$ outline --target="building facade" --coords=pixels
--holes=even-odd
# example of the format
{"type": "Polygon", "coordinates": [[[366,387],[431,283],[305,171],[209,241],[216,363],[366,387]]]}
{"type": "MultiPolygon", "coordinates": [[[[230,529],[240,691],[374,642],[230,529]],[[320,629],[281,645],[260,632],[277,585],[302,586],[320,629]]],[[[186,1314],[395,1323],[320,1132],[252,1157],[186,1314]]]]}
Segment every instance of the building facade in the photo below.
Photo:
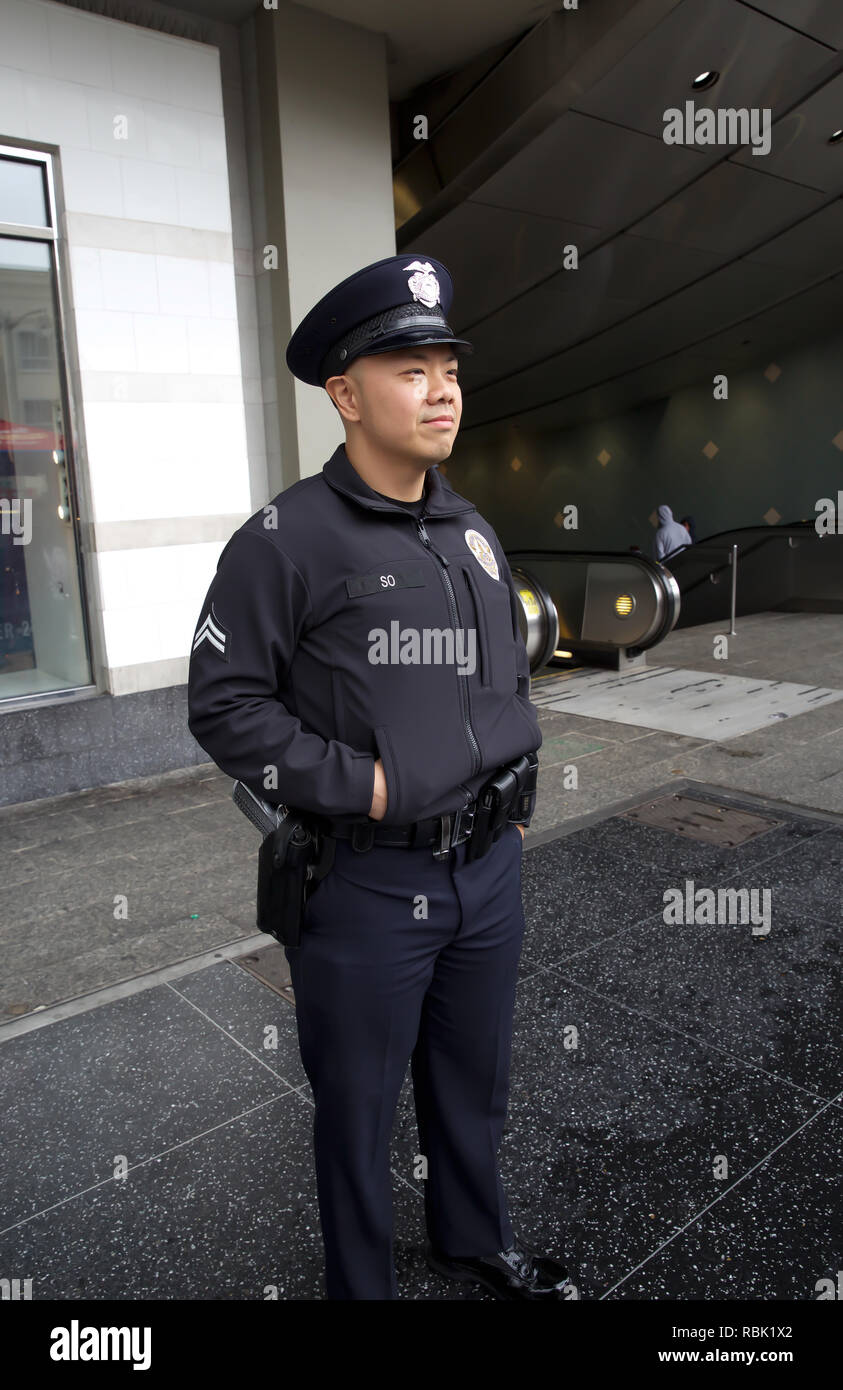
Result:
{"type": "Polygon", "coordinates": [[[190,639],[220,551],[233,531],[282,487],[321,467],[342,435],[325,397],[292,380],[282,358],[291,330],[318,296],[358,265],[395,252],[385,51],[381,37],[297,7],[263,10],[236,27],[158,5],[108,5],[108,13],[47,0],[0,0],[0,609],[0,719],[3,723],[1,804],[24,802],[207,761],[186,728],[185,687],[190,639]]]}

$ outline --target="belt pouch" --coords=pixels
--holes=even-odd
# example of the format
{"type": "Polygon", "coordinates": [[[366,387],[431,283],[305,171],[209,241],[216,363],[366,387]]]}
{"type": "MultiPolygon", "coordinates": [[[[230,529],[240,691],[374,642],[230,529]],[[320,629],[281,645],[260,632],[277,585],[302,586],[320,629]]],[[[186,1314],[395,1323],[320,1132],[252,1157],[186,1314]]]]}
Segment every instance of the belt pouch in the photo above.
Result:
{"type": "Polygon", "coordinates": [[[477,793],[477,802],[471,836],[467,844],[466,860],[471,862],[483,856],[499,837],[507,822],[509,811],[517,790],[517,778],[508,765],[491,777],[477,793]]]}

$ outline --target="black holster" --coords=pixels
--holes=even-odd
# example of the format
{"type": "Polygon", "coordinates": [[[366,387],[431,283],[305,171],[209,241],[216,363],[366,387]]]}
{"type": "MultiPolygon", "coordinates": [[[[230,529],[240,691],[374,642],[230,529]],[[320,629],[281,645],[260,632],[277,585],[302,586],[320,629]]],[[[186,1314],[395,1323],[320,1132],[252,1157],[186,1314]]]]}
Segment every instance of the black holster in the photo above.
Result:
{"type": "Polygon", "coordinates": [[[334,861],[335,840],[324,832],[313,819],[289,808],[287,814],[275,830],[265,836],[258,855],[257,925],[260,930],[274,937],[286,947],[295,948],[300,945],[301,923],[304,906],[321,879],[330,871],[334,861]]]}
{"type": "Polygon", "coordinates": [[[466,861],[470,862],[482,857],[502,833],[507,823],[527,820],[532,815],[536,797],[538,754],[532,751],[507,764],[489,779],[478,791],[471,836],[467,844],[466,861]]]}

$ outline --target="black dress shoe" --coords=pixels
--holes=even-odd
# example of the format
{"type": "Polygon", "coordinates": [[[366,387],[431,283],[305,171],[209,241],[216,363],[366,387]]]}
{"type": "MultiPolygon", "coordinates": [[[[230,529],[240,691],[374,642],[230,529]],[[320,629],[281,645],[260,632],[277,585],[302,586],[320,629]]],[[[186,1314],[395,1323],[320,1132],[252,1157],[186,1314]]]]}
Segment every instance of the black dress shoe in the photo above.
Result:
{"type": "Polygon", "coordinates": [[[496,1298],[505,1300],[524,1299],[550,1301],[567,1299],[564,1291],[571,1283],[565,1267],[558,1260],[536,1254],[524,1246],[517,1240],[506,1250],[487,1257],[457,1257],[445,1255],[428,1242],[426,1249],[426,1258],[429,1268],[447,1277],[483,1284],[496,1298]]]}

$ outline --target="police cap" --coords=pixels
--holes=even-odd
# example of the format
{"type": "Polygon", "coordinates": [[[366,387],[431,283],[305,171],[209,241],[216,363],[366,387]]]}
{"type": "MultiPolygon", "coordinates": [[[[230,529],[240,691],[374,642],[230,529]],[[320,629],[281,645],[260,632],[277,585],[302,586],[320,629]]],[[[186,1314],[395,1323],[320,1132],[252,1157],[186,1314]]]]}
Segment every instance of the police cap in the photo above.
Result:
{"type": "Polygon", "coordinates": [[[440,261],[412,252],[386,258],[359,270],[329,291],[308,313],[291,338],[286,351],[287,368],[306,384],[323,386],[331,376],[341,375],[356,357],[387,352],[405,346],[438,343],[452,344],[458,354],[474,351],[469,341],[455,337],[446,319],[454,293],[450,273],[440,261]]]}

